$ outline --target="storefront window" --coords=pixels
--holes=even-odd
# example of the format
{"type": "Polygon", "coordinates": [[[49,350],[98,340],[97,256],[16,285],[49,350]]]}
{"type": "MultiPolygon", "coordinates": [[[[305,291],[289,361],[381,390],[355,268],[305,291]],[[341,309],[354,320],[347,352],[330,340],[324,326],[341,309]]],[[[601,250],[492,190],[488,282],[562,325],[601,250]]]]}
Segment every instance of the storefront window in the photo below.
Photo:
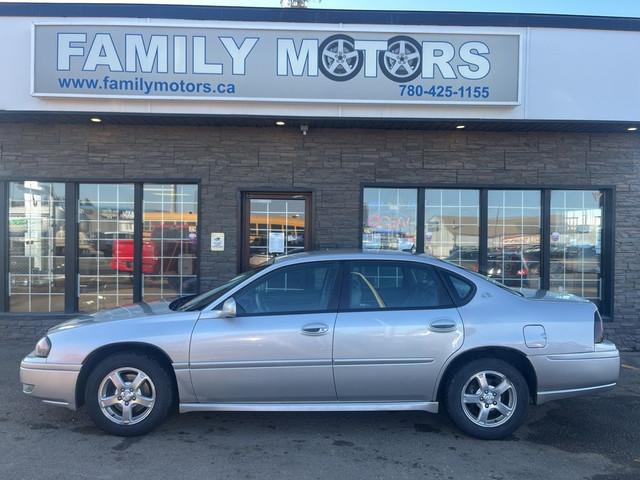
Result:
{"type": "Polygon", "coordinates": [[[425,239],[424,248],[425,252],[444,259],[473,271],[478,271],[479,253],[479,190],[439,189],[426,189],[425,194],[425,239]]]}
{"type": "Polygon", "coordinates": [[[80,184],[79,188],[78,205],[78,286],[79,310],[84,311],[99,310],[133,302],[133,242],[134,220],[134,186],[130,184],[80,184]]]}
{"type": "Polygon", "coordinates": [[[33,181],[9,182],[9,268],[8,277],[9,309],[14,312],[51,312],[64,310],[64,263],[65,193],[64,184],[33,181]]]}
{"type": "Polygon", "coordinates": [[[13,312],[87,312],[101,310],[137,301],[197,292],[198,184],[91,183],[26,181],[5,182],[9,205],[4,240],[8,251],[5,275],[7,289],[0,299],[4,309],[13,312]],[[136,203],[137,195],[142,196],[142,203],[136,203]],[[75,217],[66,222],[66,214],[75,217]],[[135,215],[142,211],[141,219],[135,215]]]}
{"type": "Polygon", "coordinates": [[[601,248],[602,242],[602,192],[596,190],[576,191],[566,191],[559,190],[551,192],[551,247],[550,286],[552,290],[569,292],[589,299],[599,304],[602,284],[601,248]]]}
{"type": "Polygon", "coordinates": [[[417,235],[417,189],[376,188],[365,188],[363,196],[363,228],[362,245],[364,249],[384,249],[404,251],[415,251],[417,235]]]}
{"type": "Polygon", "coordinates": [[[508,286],[523,288],[540,288],[540,242],[541,220],[541,192],[537,190],[489,190],[488,195],[488,242],[487,271],[483,272],[508,286]]]}
{"type": "Polygon", "coordinates": [[[145,184],[143,191],[143,243],[142,250],[143,296],[144,300],[173,296],[195,292],[197,259],[198,189],[197,185],[164,184],[145,184]]]}
{"type": "Polygon", "coordinates": [[[305,248],[306,199],[251,198],[250,202],[249,229],[249,267],[255,267],[264,263],[274,256],[285,255],[302,252],[305,248]]]}

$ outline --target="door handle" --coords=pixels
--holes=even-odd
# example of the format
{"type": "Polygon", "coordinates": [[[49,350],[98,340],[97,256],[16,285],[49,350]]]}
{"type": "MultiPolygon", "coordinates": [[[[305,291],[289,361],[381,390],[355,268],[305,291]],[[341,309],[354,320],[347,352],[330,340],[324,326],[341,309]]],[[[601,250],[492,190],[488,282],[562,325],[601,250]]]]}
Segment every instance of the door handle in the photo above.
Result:
{"type": "Polygon", "coordinates": [[[454,320],[448,319],[438,319],[433,321],[429,325],[429,329],[435,332],[448,332],[456,330],[458,324],[454,320]]]}
{"type": "Polygon", "coordinates": [[[302,334],[306,335],[315,336],[322,335],[326,334],[329,330],[329,326],[323,323],[312,323],[301,326],[301,330],[302,334]]]}

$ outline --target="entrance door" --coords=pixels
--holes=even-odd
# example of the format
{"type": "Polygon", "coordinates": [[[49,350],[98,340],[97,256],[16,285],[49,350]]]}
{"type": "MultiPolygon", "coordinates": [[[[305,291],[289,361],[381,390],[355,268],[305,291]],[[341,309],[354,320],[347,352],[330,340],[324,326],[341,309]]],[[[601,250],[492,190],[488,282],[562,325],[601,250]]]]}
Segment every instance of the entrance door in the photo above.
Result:
{"type": "Polygon", "coordinates": [[[261,265],[272,257],[302,252],[310,249],[311,236],[310,231],[311,220],[310,215],[310,209],[311,193],[275,193],[245,192],[243,196],[242,217],[242,242],[241,259],[243,271],[261,265]]]}

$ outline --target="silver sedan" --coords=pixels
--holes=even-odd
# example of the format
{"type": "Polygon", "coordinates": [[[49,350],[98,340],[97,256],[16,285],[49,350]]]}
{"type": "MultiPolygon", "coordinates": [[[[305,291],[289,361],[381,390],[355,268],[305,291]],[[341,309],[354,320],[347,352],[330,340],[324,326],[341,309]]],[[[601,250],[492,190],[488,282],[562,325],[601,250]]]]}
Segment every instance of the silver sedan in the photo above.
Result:
{"type": "Polygon", "coordinates": [[[33,397],[74,410],[84,405],[94,422],[108,433],[124,436],[143,435],[157,426],[175,406],[181,411],[313,411],[414,410],[437,412],[441,403],[457,426],[471,436],[494,440],[513,433],[525,419],[530,404],[611,390],[619,375],[619,354],[614,344],[604,340],[601,316],[593,303],[575,296],[543,291],[515,291],[489,279],[428,256],[382,252],[337,252],[307,253],[281,257],[261,269],[250,271],[205,294],[168,301],[143,302],[79,317],[52,328],[20,365],[23,392],[33,397]]]}

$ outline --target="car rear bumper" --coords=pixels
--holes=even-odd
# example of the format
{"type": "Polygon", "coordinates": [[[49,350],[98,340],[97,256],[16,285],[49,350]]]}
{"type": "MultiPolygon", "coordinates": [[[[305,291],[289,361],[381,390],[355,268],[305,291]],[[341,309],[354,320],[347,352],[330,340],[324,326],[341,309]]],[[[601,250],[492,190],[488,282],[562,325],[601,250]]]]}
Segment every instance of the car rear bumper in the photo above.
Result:
{"type": "Polygon", "coordinates": [[[72,365],[50,364],[46,362],[46,359],[29,356],[21,361],[20,372],[20,377],[23,387],[23,392],[46,403],[63,406],[72,410],[77,410],[76,397],[75,393],[77,380],[81,369],[81,365],[72,365]]]}
{"type": "Polygon", "coordinates": [[[618,351],[613,343],[606,341],[597,345],[594,351],[581,353],[544,355],[529,357],[536,372],[538,383],[536,403],[541,404],[552,400],[605,392],[611,390],[616,384],[620,369],[620,357],[618,351]]]}

